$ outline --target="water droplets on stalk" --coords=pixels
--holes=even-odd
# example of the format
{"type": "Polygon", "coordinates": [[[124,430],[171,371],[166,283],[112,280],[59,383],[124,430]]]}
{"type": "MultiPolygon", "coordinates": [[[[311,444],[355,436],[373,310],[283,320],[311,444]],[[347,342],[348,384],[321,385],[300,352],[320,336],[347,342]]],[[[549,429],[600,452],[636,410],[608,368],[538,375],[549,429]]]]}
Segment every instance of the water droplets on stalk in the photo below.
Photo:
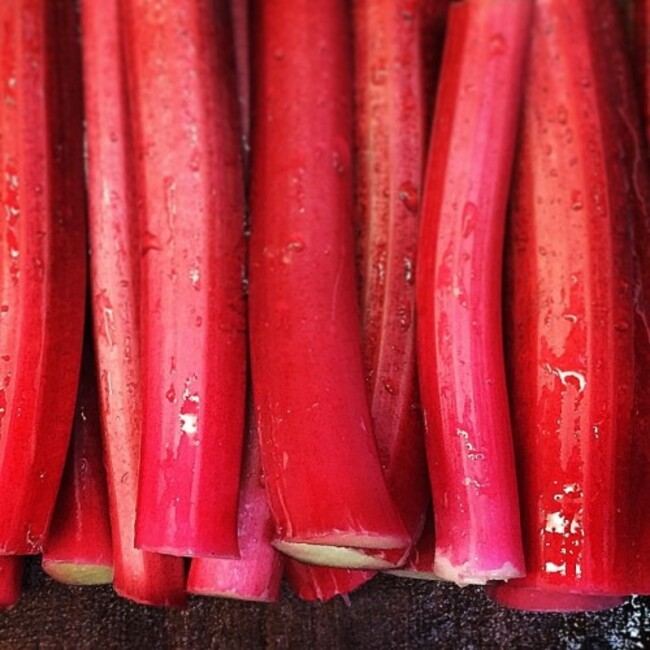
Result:
{"type": "Polygon", "coordinates": [[[495,33],[490,37],[488,46],[489,48],[490,56],[501,56],[507,53],[507,43],[503,34],[499,33],[495,33]]]}
{"type": "Polygon", "coordinates": [[[419,205],[418,191],[415,185],[409,181],[403,181],[398,188],[398,195],[400,200],[410,213],[417,213],[419,205]]]}

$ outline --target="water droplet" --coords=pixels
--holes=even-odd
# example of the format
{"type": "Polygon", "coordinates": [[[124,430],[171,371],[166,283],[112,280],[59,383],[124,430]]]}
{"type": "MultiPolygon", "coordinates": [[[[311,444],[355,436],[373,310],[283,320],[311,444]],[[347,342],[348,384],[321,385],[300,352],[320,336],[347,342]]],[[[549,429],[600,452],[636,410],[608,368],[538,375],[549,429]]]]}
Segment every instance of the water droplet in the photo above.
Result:
{"type": "Polygon", "coordinates": [[[145,231],[142,235],[142,254],[144,255],[153,250],[158,251],[162,251],[162,246],[159,239],[157,235],[154,234],[149,231],[145,231]]]}
{"type": "Polygon", "coordinates": [[[496,33],[491,36],[489,40],[489,50],[491,56],[497,56],[504,55],[507,51],[507,44],[504,36],[500,33],[496,33]]]}
{"type": "Polygon", "coordinates": [[[338,174],[343,174],[345,171],[345,166],[341,156],[337,150],[332,153],[332,161],[334,168],[338,174]]]}
{"type": "Polygon", "coordinates": [[[478,223],[479,215],[478,207],[472,202],[467,201],[465,204],[462,215],[462,231],[463,237],[469,237],[475,229],[478,223]]]}
{"type": "Polygon", "coordinates": [[[410,212],[416,213],[419,206],[418,191],[414,184],[409,181],[405,181],[398,187],[399,199],[410,212]]]}
{"type": "Polygon", "coordinates": [[[407,284],[412,285],[414,282],[414,261],[410,258],[404,258],[403,262],[404,266],[404,279],[407,284]]]}
{"type": "Polygon", "coordinates": [[[189,272],[189,277],[192,287],[195,291],[199,291],[201,288],[199,263],[197,259],[194,264],[190,267],[189,272]]]}
{"type": "Polygon", "coordinates": [[[407,303],[403,303],[398,306],[397,311],[399,326],[402,331],[408,331],[411,325],[412,319],[412,315],[410,305],[407,303]]]}
{"type": "Polygon", "coordinates": [[[573,189],[571,193],[571,209],[575,211],[579,211],[584,207],[583,203],[582,194],[580,190],[573,189]]]}
{"type": "Polygon", "coordinates": [[[284,247],[283,252],[282,260],[286,265],[292,262],[295,254],[301,253],[305,248],[305,244],[301,237],[297,236],[291,239],[284,247]]]}
{"type": "Polygon", "coordinates": [[[617,321],[614,325],[614,329],[619,332],[625,332],[629,330],[629,322],[623,319],[617,321]]]}

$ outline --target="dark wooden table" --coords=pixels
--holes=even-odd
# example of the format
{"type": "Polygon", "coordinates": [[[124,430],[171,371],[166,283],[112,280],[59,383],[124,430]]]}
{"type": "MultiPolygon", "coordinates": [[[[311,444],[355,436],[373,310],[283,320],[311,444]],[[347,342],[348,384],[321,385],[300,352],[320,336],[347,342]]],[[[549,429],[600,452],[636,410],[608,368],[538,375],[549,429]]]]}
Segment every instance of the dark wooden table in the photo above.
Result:
{"type": "Polygon", "coordinates": [[[43,575],[35,561],[27,567],[24,598],[15,609],[0,614],[0,649],[27,648],[140,648],[211,648],[238,649],[275,648],[305,650],[345,648],[379,649],[398,648],[551,648],[626,649],[650,647],[650,599],[634,598],[625,606],[606,613],[569,615],[534,615],[508,611],[493,604],[476,588],[458,589],[450,585],[398,579],[390,576],[380,576],[353,594],[349,607],[341,598],[325,604],[302,603],[286,590],[279,605],[266,605],[192,597],[186,611],[167,611],[133,604],[115,597],[110,588],[69,588],[55,583],[43,575]]]}

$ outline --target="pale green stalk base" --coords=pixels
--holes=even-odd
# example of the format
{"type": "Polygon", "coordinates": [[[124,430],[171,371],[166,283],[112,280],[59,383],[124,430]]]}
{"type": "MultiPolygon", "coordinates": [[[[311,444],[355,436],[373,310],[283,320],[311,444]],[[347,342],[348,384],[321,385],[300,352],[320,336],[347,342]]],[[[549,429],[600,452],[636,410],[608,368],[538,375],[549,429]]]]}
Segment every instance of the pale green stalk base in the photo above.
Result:
{"type": "Polygon", "coordinates": [[[326,545],[283,541],[276,541],[272,543],[278,551],[304,563],[339,568],[351,569],[380,570],[394,567],[389,562],[366,554],[359,549],[326,545]]]}
{"type": "Polygon", "coordinates": [[[394,569],[385,572],[387,573],[402,578],[416,579],[420,580],[437,581],[442,581],[439,577],[433,573],[419,572],[415,570],[399,569],[394,569]]]}
{"type": "Polygon", "coordinates": [[[43,560],[42,567],[45,572],[56,581],[66,584],[71,585],[85,586],[110,584],[113,580],[113,567],[104,565],[87,565],[68,562],[49,561],[43,560]]]}

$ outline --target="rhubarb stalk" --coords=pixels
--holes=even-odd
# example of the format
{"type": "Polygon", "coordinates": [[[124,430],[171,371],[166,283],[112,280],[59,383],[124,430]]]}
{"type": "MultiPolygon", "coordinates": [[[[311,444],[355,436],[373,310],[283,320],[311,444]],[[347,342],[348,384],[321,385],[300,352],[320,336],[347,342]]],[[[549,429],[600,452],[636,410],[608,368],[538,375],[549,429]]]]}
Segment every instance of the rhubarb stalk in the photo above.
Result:
{"type": "Polygon", "coordinates": [[[527,81],[523,135],[514,192],[507,260],[507,338],[509,342],[509,368],[528,577],[512,582],[513,586],[585,594],[619,595],[650,592],[650,568],[646,560],[650,534],[650,503],[646,497],[650,484],[649,407],[650,351],[647,320],[648,295],[648,175],[641,145],[642,139],[619,16],[613,0],[537,0],[531,59],[527,81]],[[634,259],[630,231],[635,221],[639,258],[634,259]],[[643,269],[633,267],[641,260],[643,269]]]}
{"type": "Polygon", "coordinates": [[[0,608],[8,608],[14,606],[20,600],[22,579],[24,564],[24,558],[15,554],[10,556],[0,556],[0,608]]]}
{"type": "Polygon", "coordinates": [[[52,522],[45,539],[42,562],[43,570],[59,582],[81,585],[112,583],[113,574],[111,536],[106,480],[103,460],[101,427],[100,423],[94,358],[88,345],[84,353],[70,448],[52,522]]]}
{"type": "Polygon", "coordinates": [[[641,94],[641,99],[643,110],[646,138],[646,144],[650,147],[650,0],[634,0],[633,9],[633,26],[636,50],[635,55],[637,67],[637,75],[640,82],[641,94]]]}
{"type": "MultiPolygon", "coordinates": [[[[374,433],[387,486],[413,542],[421,531],[430,498],[423,431],[416,387],[414,311],[415,303],[415,261],[419,222],[418,216],[424,161],[424,102],[422,90],[420,39],[420,8],[415,0],[356,0],[354,4],[355,49],[356,143],[357,151],[356,200],[359,229],[364,362],[374,433]]],[[[409,548],[388,552],[367,552],[365,568],[387,568],[402,563],[409,552],[409,548]]]]}
{"type": "Polygon", "coordinates": [[[140,272],[139,232],[133,183],[134,161],[123,62],[118,0],[82,0],[82,34],[88,157],[88,176],[91,289],[104,449],[111,521],[114,573],[113,586],[118,595],[144,604],[182,606],[185,601],[185,580],[183,560],[136,550],[134,543],[134,534],[142,425],[142,394],[140,378],[140,272]]]}
{"type": "Polygon", "coordinates": [[[405,548],[410,540],[386,488],[373,436],[364,384],[360,324],[356,293],[352,217],[350,25],[344,0],[321,2],[279,0],[258,3],[257,69],[251,202],[252,222],[250,278],[250,317],[253,391],[262,444],[262,460],[271,509],[277,528],[276,547],[297,559],[340,565],[356,560],[358,554],[340,547],[405,548]]]}
{"type": "Polygon", "coordinates": [[[451,0],[420,0],[420,10],[422,14],[421,27],[421,44],[425,110],[425,139],[427,143],[430,135],[433,111],[434,107],[446,30],[448,12],[451,0]]]}
{"type": "Polygon", "coordinates": [[[238,535],[240,554],[240,559],[196,558],[192,560],[188,577],[187,590],[193,594],[224,597],[265,602],[278,601],[283,570],[283,557],[271,544],[275,534],[275,528],[270,512],[262,477],[258,433],[251,419],[251,423],[246,441],[246,450],[240,491],[238,535]]]}
{"type": "Polygon", "coordinates": [[[141,549],[185,556],[237,556],[237,507],[244,420],[245,376],[245,316],[242,280],[244,261],[243,182],[232,47],[226,0],[184,0],[157,4],[147,0],[124,0],[126,61],[134,124],[137,189],[141,207],[142,277],[142,333],[143,429],[135,544],[141,549]]]}
{"type": "Polygon", "coordinates": [[[0,554],[39,554],[54,507],[71,431],[82,344],[85,289],[85,227],[81,80],[75,0],[5,0],[0,6],[0,82],[4,91],[0,107],[0,198],[4,216],[0,225],[0,245],[3,251],[0,275],[0,495],[0,554]]]}
{"type": "MultiPolygon", "coordinates": [[[[250,0],[230,0],[231,17],[232,23],[237,79],[237,92],[239,103],[239,109],[244,159],[246,164],[250,148],[251,107],[250,54],[250,0]]],[[[249,166],[245,164],[245,170],[249,166]]]]}
{"type": "Polygon", "coordinates": [[[495,585],[490,585],[485,588],[488,596],[504,607],[532,612],[551,612],[562,613],[600,611],[620,606],[625,602],[625,598],[617,596],[598,596],[583,594],[576,594],[532,588],[519,587],[509,584],[504,583],[495,585]]]}
{"type": "Polygon", "coordinates": [[[451,5],[427,170],[418,261],[418,352],[422,398],[427,425],[426,438],[435,520],[435,571],[441,578],[463,584],[521,576],[524,570],[516,480],[505,377],[501,324],[501,261],[505,216],[532,11],[531,1],[493,0],[467,0],[451,5]]]}
{"type": "Polygon", "coordinates": [[[375,575],[374,571],[353,570],[306,564],[289,558],[285,565],[285,574],[289,585],[296,595],[304,600],[325,602],[337,596],[342,596],[349,605],[348,594],[366,583],[375,575]]]}
{"type": "Polygon", "coordinates": [[[439,580],[434,567],[435,553],[434,522],[433,516],[429,511],[424,528],[412,549],[405,563],[398,568],[387,572],[398,577],[429,580],[439,580]]]}

